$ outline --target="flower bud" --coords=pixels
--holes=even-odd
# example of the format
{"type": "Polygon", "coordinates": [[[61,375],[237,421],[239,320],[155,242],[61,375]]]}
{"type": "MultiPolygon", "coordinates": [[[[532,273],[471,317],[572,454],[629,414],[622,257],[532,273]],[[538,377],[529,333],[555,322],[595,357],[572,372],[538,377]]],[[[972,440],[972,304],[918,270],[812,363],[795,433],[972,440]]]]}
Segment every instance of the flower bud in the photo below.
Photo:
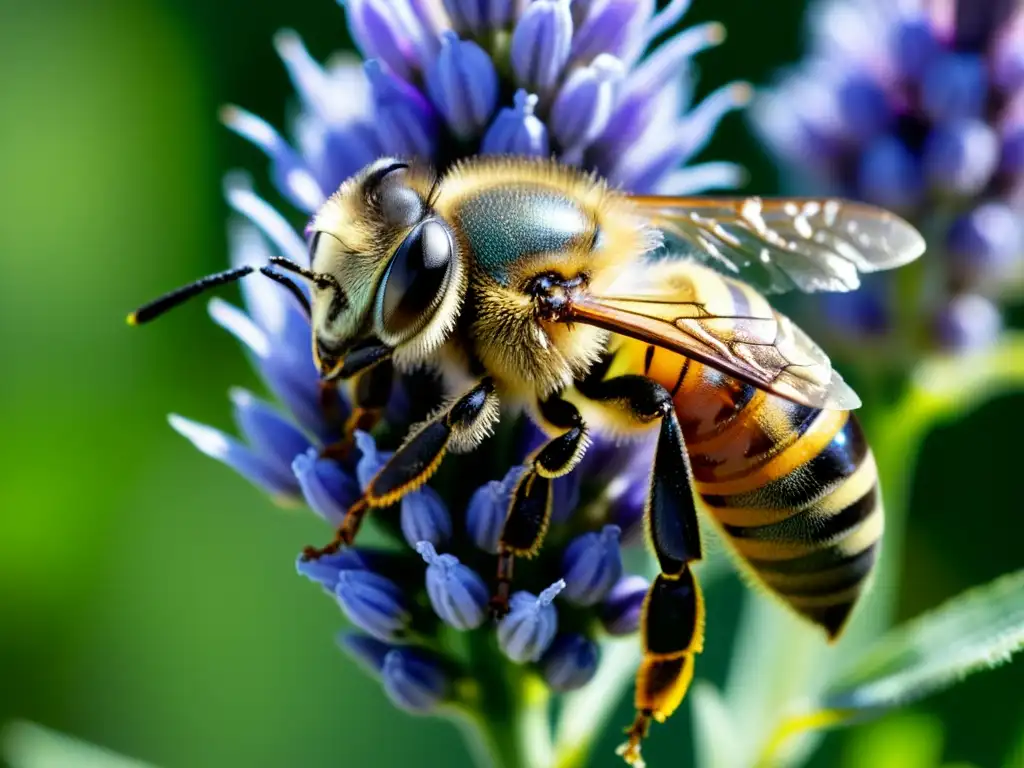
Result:
{"type": "Polygon", "coordinates": [[[432,157],[436,143],[438,123],[436,110],[425,97],[414,87],[385,71],[378,60],[372,59],[364,63],[364,70],[370,82],[375,109],[378,134],[384,148],[390,154],[409,157],[416,156],[426,158],[432,157]]]}
{"type": "Polygon", "coordinates": [[[991,127],[980,120],[962,120],[935,127],[927,137],[923,151],[923,164],[927,178],[932,184],[945,191],[964,196],[975,195],[984,189],[995,171],[999,160],[1000,143],[997,135],[991,127]]]}
{"type": "Polygon", "coordinates": [[[936,341],[943,349],[953,352],[964,352],[986,348],[994,343],[1002,329],[1002,319],[998,308],[987,298],[974,294],[962,294],[952,298],[939,312],[935,318],[933,324],[936,341]]]}
{"type": "Polygon", "coordinates": [[[396,648],[388,652],[384,659],[381,674],[385,693],[395,706],[414,714],[425,714],[431,712],[445,699],[448,686],[447,677],[439,664],[416,651],[404,648],[396,648]]]}
{"type": "Polygon", "coordinates": [[[317,583],[333,593],[338,585],[339,575],[342,571],[357,570],[368,570],[369,566],[366,559],[362,555],[359,550],[350,548],[314,559],[306,559],[301,556],[296,561],[296,572],[317,583]]]}
{"type": "Polygon", "coordinates": [[[951,260],[954,274],[961,284],[975,284],[984,283],[1000,277],[1012,266],[1020,261],[1024,242],[1024,232],[1018,215],[1007,203],[992,201],[980,205],[957,219],[951,226],[947,236],[947,251],[951,260]]]}
{"type": "Polygon", "coordinates": [[[859,73],[850,76],[839,87],[837,97],[843,127],[854,138],[861,141],[873,138],[887,128],[893,116],[885,90],[875,79],[865,74],[859,73]]]}
{"type": "Polygon", "coordinates": [[[609,53],[627,61],[633,61],[647,41],[646,28],[654,7],[652,0],[607,0],[591,4],[591,9],[572,38],[571,56],[574,63],[587,63],[602,53],[609,53]]]}
{"type": "Polygon", "coordinates": [[[937,57],[941,54],[942,48],[927,17],[922,15],[914,15],[897,22],[892,34],[891,45],[895,62],[900,73],[906,78],[916,81],[927,71],[937,57]]]}
{"type": "Polygon", "coordinates": [[[635,633],[639,627],[643,603],[649,588],[649,582],[639,575],[630,575],[622,578],[613,586],[599,607],[599,614],[604,629],[613,636],[620,636],[635,633]]]}
{"type": "Polygon", "coordinates": [[[436,546],[446,543],[452,536],[452,521],[444,502],[436,491],[427,485],[406,495],[401,502],[400,524],[403,535],[409,546],[416,548],[419,542],[426,541],[436,546]]]}
{"type": "Polygon", "coordinates": [[[382,452],[378,451],[374,438],[368,433],[357,429],[354,433],[354,444],[361,454],[356,466],[356,475],[360,488],[365,491],[373,477],[377,474],[391,456],[391,452],[382,452]]]}
{"type": "Polygon", "coordinates": [[[309,448],[306,452],[296,456],[292,463],[292,470],[299,484],[304,498],[313,511],[333,526],[340,524],[349,507],[359,498],[360,490],[356,479],[336,461],[332,459],[322,458],[317,448],[309,448]]]}
{"type": "Polygon", "coordinates": [[[558,692],[566,692],[578,689],[587,684],[595,676],[600,656],[600,650],[594,642],[579,634],[558,635],[540,662],[543,675],[549,687],[558,692]]]}
{"type": "Polygon", "coordinates": [[[573,24],[568,0],[535,0],[526,9],[518,20],[511,40],[511,62],[517,84],[532,91],[546,93],[554,88],[568,59],[573,42],[573,24]]]}
{"type": "Polygon", "coordinates": [[[607,525],[599,532],[592,532],[581,535],[570,543],[563,557],[562,565],[565,583],[565,598],[576,604],[586,606],[594,605],[603,599],[622,575],[623,567],[619,543],[621,530],[616,525],[607,525]]]}
{"type": "Polygon", "coordinates": [[[509,507],[512,492],[521,474],[526,470],[521,466],[514,466],[501,481],[490,481],[475,491],[468,504],[466,514],[467,531],[470,538],[478,548],[490,554],[497,554],[500,538],[509,507]]]}
{"type": "Polygon", "coordinates": [[[496,106],[498,90],[498,77],[490,56],[473,41],[461,41],[455,33],[449,30],[441,34],[441,51],[426,72],[426,85],[429,96],[456,136],[464,140],[474,137],[487,125],[496,106]]]}
{"type": "Polygon", "coordinates": [[[552,603],[557,594],[565,587],[565,582],[560,580],[536,596],[527,592],[515,592],[510,599],[510,611],[500,622],[497,629],[499,646],[508,658],[519,664],[538,660],[550,646],[557,631],[558,620],[557,611],[552,603]]]}
{"type": "Polygon", "coordinates": [[[234,438],[214,428],[189,420],[174,413],[167,418],[172,428],[191,442],[199,451],[227,465],[258,487],[276,498],[291,501],[299,497],[299,487],[291,473],[282,472],[278,464],[234,438]]]}
{"type": "Polygon", "coordinates": [[[375,675],[379,675],[383,668],[385,658],[395,647],[370,636],[358,633],[344,633],[339,636],[337,641],[340,648],[368,672],[375,675]]]}
{"type": "Polygon", "coordinates": [[[483,579],[474,571],[461,563],[455,556],[448,554],[438,554],[431,543],[423,541],[416,545],[417,550],[428,564],[426,571],[426,584],[428,596],[434,610],[443,621],[456,629],[465,630],[474,629],[482,624],[487,615],[488,591],[483,579]]]}
{"type": "Polygon", "coordinates": [[[625,71],[621,61],[613,56],[601,54],[589,65],[573,71],[561,88],[552,106],[550,122],[552,132],[564,150],[579,152],[604,132],[615,106],[616,91],[625,71]]]}
{"type": "Polygon", "coordinates": [[[921,88],[921,97],[923,108],[933,120],[940,122],[980,117],[987,98],[988,80],[985,63],[979,55],[960,53],[944,53],[928,68],[923,77],[921,88]]]}
{"type": "Polygon", "coordinates": [[[866,146],[860,158],[857,173],[858,196],[880,205],[895,208],[912,207],[921,197],[923,190],[922,174],[916,158],[899,139],[891,135],[883,135],[866,146]]]}
{"type": "Polygon", "coordinates": [[[353,40],[365,59],[378,59],[387,65],[392,72],[406,81],[412,81],[422,64],[423,51],[417,44],[422,33],[412,21],[405,0],[340,0],[345,7],[345,14],[353,40]]]}
{"type": "Polygon", "coordinates": [[[221,111],[221,120],[230,130],[247,139],[263,151],[271,161],[274,184],[299,210],[311,213],[319,208],[326,199],[325,194],[304,160],[279,133],[261,118],[238,107],[228,106],[221,111]]]}
{"type": "Polygon", "coordinates": [[[484,2],[477,0],[442,0],[454,28],[461,33],[469,33],[476,36],[492,31],[500,30],[509,26],[515,18],[516,13],[524,0],[488,0],[484,2]]]}
{"type": "Polygon", "coordinates": [[[346,617],[357,627],[383,641],[392,641],[400,638],[409,624],[411,617],[401,590],[398,585],[384,577],[368,571],[356,570],[339,571],[335,594],[346,617]]]}

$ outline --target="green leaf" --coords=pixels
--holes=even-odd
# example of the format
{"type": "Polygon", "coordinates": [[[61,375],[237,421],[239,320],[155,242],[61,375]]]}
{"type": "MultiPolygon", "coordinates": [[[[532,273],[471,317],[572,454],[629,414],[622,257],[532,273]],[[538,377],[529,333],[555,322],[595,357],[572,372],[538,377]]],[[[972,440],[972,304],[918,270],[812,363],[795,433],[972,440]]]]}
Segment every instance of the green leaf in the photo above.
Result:
{"type": "Polygon", "coordinates": [[[693,686],[690,697],[694,728],[695,752],[696,765],[700,768],[716,768],[720,766],[733,766],[741,764],[737,746],[743,742],[743,735],[738,730],[729,711],[726,703],[719,691],[711,684],[704,681],[697,681],[693,686]]]}
{"type": "Polygon", "coordinates": [[[29,722],[17,721],[5,726],[0,737],[3,758],[14,768],[51,768],[56,765],[62,768],[150,768],[148,764],[131,759],[29,722]]]}
{"type": "Polygon", "coordinates": [[[822,699],[822,709],[846,713],[846,719],[872,714],[915,701],[952,684],[976,671],[994,667],[1007,661],[1024,646],[1024,570],[1002,577],[984,586],[969,590],[937,609],[893,630],[856,662],[849,673],[828,687],[822,699]]]}

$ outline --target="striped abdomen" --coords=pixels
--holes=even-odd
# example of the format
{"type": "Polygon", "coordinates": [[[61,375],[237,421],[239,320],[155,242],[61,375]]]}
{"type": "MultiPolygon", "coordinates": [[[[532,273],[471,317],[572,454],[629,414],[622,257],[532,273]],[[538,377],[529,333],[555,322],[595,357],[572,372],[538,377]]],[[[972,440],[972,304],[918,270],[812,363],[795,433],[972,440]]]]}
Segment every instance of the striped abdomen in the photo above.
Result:
{"type": "Polygon", "coordinates": [[[857,420],[847,411],[820,410],[803,406],[736,381],[705,366],[660,349],[630,342],[620,353],[642,354],[645,373],[672,391],[699,492],[727,538],[760,581],[803,616],[825,628],[831,637],[838,636],[876,561],[883,527],[883,515],[874,460],[857,420]]]}

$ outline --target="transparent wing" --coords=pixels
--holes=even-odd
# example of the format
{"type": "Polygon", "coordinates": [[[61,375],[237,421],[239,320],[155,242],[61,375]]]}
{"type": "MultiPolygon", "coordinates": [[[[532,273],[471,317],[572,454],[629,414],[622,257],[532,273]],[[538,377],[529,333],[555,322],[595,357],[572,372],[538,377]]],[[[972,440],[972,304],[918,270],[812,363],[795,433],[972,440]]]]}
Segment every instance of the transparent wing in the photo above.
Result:
{"type": "Polygon", "coordinates": [[[622,277],[600,296],[586,293],[574,297],[565,321],[592,325],[643,341],[699,361],[733,377],[809,407],[851,410],[861,406],[859,397],[832,368],[829,358],[804,332],[783,315],[774,311],[762,295],[742,282],[722,276],[698,264],[686,261],[666,260],[622,277]]]}
{"type": "Polygon", "coordinates": [[[852,291],[860,286],[860,274],[899,267],[919,257],[926,247],[922,236],[906,221],[883,209],[864,204],[832,199],[787,199],[636,196],[631,198],[641,214],[664,233],[666,255],[685,255],[720,272],[747,281],[765,293],[778,293],[796,289],[807,293],[852,291]]]}

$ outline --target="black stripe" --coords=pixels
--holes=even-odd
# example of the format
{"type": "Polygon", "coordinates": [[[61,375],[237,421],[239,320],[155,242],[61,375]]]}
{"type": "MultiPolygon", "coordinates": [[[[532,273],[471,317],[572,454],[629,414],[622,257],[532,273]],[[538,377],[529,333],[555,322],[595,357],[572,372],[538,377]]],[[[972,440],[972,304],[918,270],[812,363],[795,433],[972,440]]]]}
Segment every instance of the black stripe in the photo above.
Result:
{"type": "Polygon", "coordinates": [[[688,372],[691,362],[690,358],[686,358],[681,368],[676,382],[670,393],[673,398],[675,398],[682,386],[684,380],[688,372]]]}
{"type": "Polygon", "coordinates": [[[809,582],[790,589],[788,585],[777,585],[769,583],[769,586],[781,595],[795,598],[820,596],[841,592],[863,581],[870,573],[877,559],[879,548],[878,540],[849,561],[847,565],[826,570],[809,576],[809,582]]]}
{"type": "Polygon", "coordinates": [[[840,544],[800,556],[785,560],[772,560],[753,558],[747,558],[748,563],[757,571],[767,574],[801,575],[846,566],[855,566],[859,558],[869,559],[873,564],[877,556],[878,541],[876,540],[863,550],[853,554],[844,553],[840,544]]]}
{"type": "Polygon", "coordinates": [[[842,510],[824,518],[820,517],[813,507],[776,523],[758,526],[746,526],[724,525],[726,532],[737,539],[793,543],[818,544],[831,541],[863,522],[877,506],[878,488],[876,483],[865,495],[842,510]]]}
{"type": "Polygon", "coordinates": [[[754,508],[775,509],[798,508],[810,505],[834,490],[845,479],[853,474],[867,456],[868,448],[857,420],[851,415],[844,426],[818,455],[785,476],[769,482],[755,490],[739,494],[727,495],[709,494],[702,497],[709,506],[724,508],[754,508]]]}
{"type": "Polygon", "coordinates": [[[652,345],[648,345],[645,352],[644,367],[644,375],[648,375],[652,364],[655,352],[655,347],[652,345]]]}

